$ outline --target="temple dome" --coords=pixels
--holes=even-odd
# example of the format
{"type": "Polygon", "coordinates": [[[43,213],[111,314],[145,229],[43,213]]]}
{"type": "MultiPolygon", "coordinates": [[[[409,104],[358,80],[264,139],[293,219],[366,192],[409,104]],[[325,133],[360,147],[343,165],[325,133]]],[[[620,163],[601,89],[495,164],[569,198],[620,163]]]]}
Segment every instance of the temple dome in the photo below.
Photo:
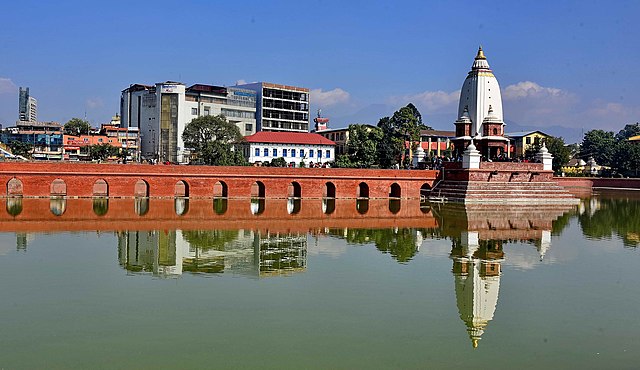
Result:
{"type": "Polygon", "coordinates": [[[458,113],[458,117],[462,117],[466,108],[471,122],[471,130],[472,136],[476,135],[481,136],[483,131],[483,123],[485,119],[489,114],[490,106],[492,110],[491,118],[493,122],[504,122],[503,117],[502,102],[500,88],[499,84],[490,67],[482,47],[480,47],[473,63],[471,70],[468,74],[462,86],[461,90],[458,113]]]}

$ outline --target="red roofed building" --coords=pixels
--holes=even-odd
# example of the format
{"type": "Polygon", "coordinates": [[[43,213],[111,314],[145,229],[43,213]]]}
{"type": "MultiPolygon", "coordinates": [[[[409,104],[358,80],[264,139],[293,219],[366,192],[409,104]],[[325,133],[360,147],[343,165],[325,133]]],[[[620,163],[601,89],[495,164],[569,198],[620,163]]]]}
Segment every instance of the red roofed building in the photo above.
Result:
{"type": "Polygon", "coordinates": [[[284,158],[289,165],[293,167],[298,167],[302,161],[306,167],[321,165],[335,161],[335,142],[315,133],[285,132],[273,132],[261,131],[245,137],[246,142],[243,147],[243,152],[245,156],[250,163],[259,165],[280,157],[284,158]]]}

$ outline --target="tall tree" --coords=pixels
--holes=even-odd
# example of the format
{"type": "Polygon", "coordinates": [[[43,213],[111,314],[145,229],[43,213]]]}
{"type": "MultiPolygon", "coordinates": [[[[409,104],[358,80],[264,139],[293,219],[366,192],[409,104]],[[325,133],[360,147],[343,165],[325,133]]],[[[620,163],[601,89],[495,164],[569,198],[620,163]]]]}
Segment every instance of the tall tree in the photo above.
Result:
{"type": "Polygon", "coordinates": [[[15,140],[10,142],[8,146],[11,150],[11,154],[18,156],[22,156],[26,158],[30,158],[31,157],[31,153],[33,149],[33,145],[25,142],[15,140]]]}
{"type": "Polygon", "coordinates": [[[378,148],[383,136],[382,129],[375,127],[373,128],[369,126],[352,124],[353,125],[349,125],[349,139],[347,143],[347,154],[352,167],[365,168],[369,168],[378,162],[378,148]]]}
{"type": "Polygon", "coordinates": [[[209,165],[246,165],[247,162],[240,150],[235,150],[235,145],[242,141],[243,137],[235,124],[228,122],[224,116],[205,116],[196,118],[186,125],[185,129],[182,135],[185,146],[193,151],[196,157],[198,162],[209,165]]]}
{"type": "Polygon", "coordinates": [[[378,161],[381,168],[392,168],[400,163],[401,161],[404,150],[404,140],[395,128],[390,118],[391,117],[382,117],[377,126],[382,130],[383,138],[378,147],[378,161]]]}
{"type": "MultiPolygon", "coordinates": [[[[553,156],[552,167],[556,173],[560,173],[563,166],[567,164],[571,158],[571,148],[565,145],[563,138],[550,136],[544,139],[545,145],[551,155],[553,156]]],[[[528,147],[525,153],[525,158],[530,159],[535,159],[542,145],[541,141],[536,141],[528,147]]]]}
{"type": "MultiPolygon", "coordinates": [[[[416,107],[411,102],[406,106],[401,108],[393,114],[390,118],[386,117],[380,120],[378,125],[383,131],[383,143],[380,154],[385,157],[380,160],[382,167],[391,167],[396,164],[401,162],[405,149],[405,142],[409,142],[409,146],[413,152],[417,147],[420,136],[420,131],[424,129],[430,129],[430,127],[424,125],[422,121],[422,116],[416,107]]],[[[412,162],[410,156],[404,156],[404,165],[407,166],[412,162]]]]}
{"type": "Polygon", "coordinates": [[[616,139],[617,141],[621,141],[629,139],[631,137],[640,135],[640,123],[636,123],[634,124],[628,124],[620,131],[616,135],[616,139]]]}
{"type": "Polygon", "coordinates": [[[91,126],[88,121],[78,118],[72,118],[65,124],[63,129],[65,134],[72,135],[85,135],[89,133],[91,126]]]}
{"type": "Polygon", "coordinates": [[[640,145],[635,143],[630,143],[627,139],[623,139],[616,144],[615,150],[613,155],[612,166],[618,173],[636,177],[640,174],[640,145]]]}
{"type": "Polygon", "coordinates": [[[585,133],[581,146],[580,157],[586,161],[589,157],[593,157],[597,164],[604,166],[611,166],[616,144],[616,140],[613,132],[601,130],[592,130],[585,133]]]}
{"type": "Polygon", "coordinates": [[[92,160],[106,160],[108,157],[118,155],[119,149],[107,143],[98,144],[89,146],[89,154],[92,160]]]}

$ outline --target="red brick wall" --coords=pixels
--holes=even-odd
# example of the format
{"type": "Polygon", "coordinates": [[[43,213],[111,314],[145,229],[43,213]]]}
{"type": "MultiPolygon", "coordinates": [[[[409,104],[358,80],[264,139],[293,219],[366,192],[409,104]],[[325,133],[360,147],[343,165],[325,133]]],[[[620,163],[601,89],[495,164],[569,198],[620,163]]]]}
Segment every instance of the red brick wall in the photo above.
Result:
{"type": "Polygon", "coordinates": [[[554,180],[559,184],[565,187],[597,188],[607,188],[630,189],[640,189],[640,179],[634,178],[635,179],[621,178],[600,178],[578,177],[555,177],[554,180]]]}
{"type": "Polygon", "coordinates": [[[394,170],[307,168],[231,167],[189,166],[95,164],[56,162],[39,163],[35,162],[0,162],[0,182],[5,185],[2,194],[6,195],[8,181],[15,177],[22,182],[23,195],[30,197],[46,197],[52,194],[51,183],[57,179],[62,179],[66,185],[66,195],[73,197],[92,197],[94,183],[100,179],[107,181],[109,197],[133,197],[136,182],[141,179],[149,183],[149,197],[173,197],[176,192],[175,186],[178,181],[186,181],[189,197],[212,197],[214,186],[217,181],[223,181],[228,185],[228,197],[250,197],[251,185],[258,180],[265,185],[265,197],[270,198],[286,198],[288,194],[288,187],[293,180],[301,185],[303,198],[322,198],[325,182],[332,182],[336,187],[336,198],[355,198],[360,181],[369,185],[370,198],[387,198],[391,184],[396,183],[400,185],[403,198],[418,198],[421,186],[426,183],[432,187],[439,171],[419,170],[394,170]]]}
{"type": "Polygon", "coordinates": [[[444,176],[446,180],[459,181],[501,182],[548,182],[553,180],[553,171],[546,171],[542,170],[542,164],[526,163],[500,162],[481,162],[481,169],[466,170],[455,168],[457,166],[446,166],[445,172],[444,176]]]}

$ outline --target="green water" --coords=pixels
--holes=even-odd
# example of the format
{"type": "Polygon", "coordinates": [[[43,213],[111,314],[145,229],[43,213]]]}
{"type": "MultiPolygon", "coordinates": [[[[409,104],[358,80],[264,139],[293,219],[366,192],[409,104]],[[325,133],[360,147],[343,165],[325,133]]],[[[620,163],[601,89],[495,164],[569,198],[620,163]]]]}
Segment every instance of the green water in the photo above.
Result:
{"type": "Polygon", "coordinates": [[[640,368],[640,200],[627,194],[605,194],[584,200],[579,206],[558,212],[513,210],[500,223],[499,210],[472,211],[439,205],[431,205],[438,227],[381,229],[329,228],[298,232],[254,230],[180,230],[136,231],[133,223],[130,231],[50,232],[2,232],[0,236],[0,369],[64,368],[318,368],[595,368],[640,368]]]}

